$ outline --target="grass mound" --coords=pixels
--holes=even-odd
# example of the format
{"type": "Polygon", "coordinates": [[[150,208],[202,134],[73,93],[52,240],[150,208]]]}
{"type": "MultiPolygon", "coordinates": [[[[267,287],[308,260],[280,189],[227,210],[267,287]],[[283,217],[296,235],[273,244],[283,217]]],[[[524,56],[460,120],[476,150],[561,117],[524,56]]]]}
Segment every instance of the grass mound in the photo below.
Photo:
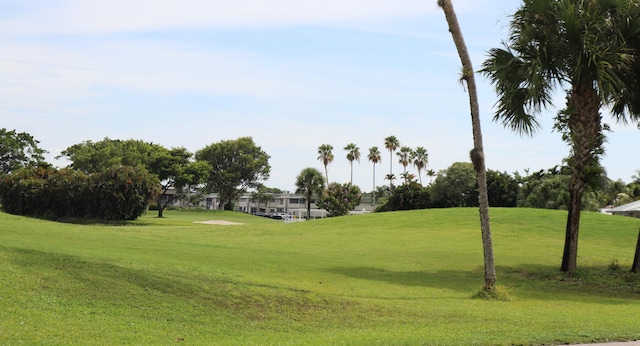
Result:
{"type": "Polygon", "coordinates": [[[637,219],[586,213],[582,215],[578,273],[564,274],[558,271],[562,251],[566,212],[523,209],[491,209],[492,231],[499,286],[482,299],[471,299],[483,279],[481,240],[477,209],[443,209],[360,215],[289,224],[244,214],[215,211],[166,211],[162,220],[151,214],[124,224],[76,223],[72,224],[25,218],[0,213],[0,344],[165,344],[177,341],[194,344],[419,344],[444,345],[495,344],[552,344],[640,339],[640,275],[629,273],[637,234],[637,219]],[[242,223],[232,227],[197,223],[208,219],[242,223]]]}

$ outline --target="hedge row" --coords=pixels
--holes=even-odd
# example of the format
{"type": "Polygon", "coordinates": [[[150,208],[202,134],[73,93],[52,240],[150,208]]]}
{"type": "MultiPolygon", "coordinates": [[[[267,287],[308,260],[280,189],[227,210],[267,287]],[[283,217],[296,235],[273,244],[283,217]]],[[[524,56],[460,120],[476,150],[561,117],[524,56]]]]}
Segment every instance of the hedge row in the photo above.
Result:
{"type": "Polygon", "coordinates": [[[149,173],[143,168],[121,166],[111,168],[101,172],[89,175],[67,168],[58,170],[53,168],[26,168],[17,171],[0,179],[0,201],[3,211],[13,214],[43,217],[47,218],[80,217],[110,220],[133,220],[142,214],[158,195],[160,186],[157,177],[149,173]]]}

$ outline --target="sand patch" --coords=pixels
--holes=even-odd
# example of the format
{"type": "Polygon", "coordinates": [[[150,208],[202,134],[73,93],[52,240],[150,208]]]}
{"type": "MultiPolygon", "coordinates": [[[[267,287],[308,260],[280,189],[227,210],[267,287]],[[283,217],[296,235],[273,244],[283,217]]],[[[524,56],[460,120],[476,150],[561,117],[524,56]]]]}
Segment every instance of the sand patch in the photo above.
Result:
{"type": "Polygon", "coordinates": [[[214,225],[241,225],[244,223],[239,223],[222,220],[207,220],[205,221],[196,221],[193,223],[198,223],[214,225]]]}

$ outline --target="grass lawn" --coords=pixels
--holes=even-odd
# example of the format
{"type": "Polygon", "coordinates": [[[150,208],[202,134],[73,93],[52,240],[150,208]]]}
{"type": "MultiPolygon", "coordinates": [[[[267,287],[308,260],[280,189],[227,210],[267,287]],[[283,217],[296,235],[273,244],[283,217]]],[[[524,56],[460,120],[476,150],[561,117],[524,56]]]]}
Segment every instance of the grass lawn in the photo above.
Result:
{"type": "Polygon", "coordinates": [[[490,301],[470,298],[482,286],[483,260],[477,208],[456,208],[371,214],[289,223],[237,213],[216,211],[165,211],[165,218],[158,219],[153,211],[135,221],[118,225],[61,223],[27,218],[0,213],[0,344],[91,345],[113,344],[266,345],[336,344],[363,345],[503,345],[556,344],[640,339],[640,274],[629,274],[640,224],[638,219],[583,212],[579,248],[579,272],[571,275],[559,274],[567,212],[529,209],[490,209],[498,283],[511,291],[512,301],[490,301]],[[216,219],[243,223],[231,226],[199,224],[193,222],[216,219]]]}

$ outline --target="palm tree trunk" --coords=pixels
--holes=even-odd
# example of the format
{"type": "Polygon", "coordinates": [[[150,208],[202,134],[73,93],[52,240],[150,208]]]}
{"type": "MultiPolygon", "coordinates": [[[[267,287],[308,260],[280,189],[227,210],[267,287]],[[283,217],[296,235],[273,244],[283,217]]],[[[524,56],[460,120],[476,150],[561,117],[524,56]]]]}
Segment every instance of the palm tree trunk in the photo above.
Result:
{"type": "Polygon", "coordinates": [[[567,272],[574,272],[577,267],[578,238],[583,195],[586,188],[589,175],[598,163],[598,156],[597,152],[600,148],[600,143],[602,136],[601,115],[599,114],[600,100],[598,93],[590,84],[582,83],[575,83],[568,97],[568,123],[572,153],[567,161],[571,174],[569,185],[570,198],[569,203],[563,257],[560,271],[567,272]]]}
{"type": "MultiPolygon", "coordinates": [[[[391,177],[393,173],[392,174],[393,158],[393,151],[390,149],[389,148],[390,154],[390,170],[389,177],[391,177]]],[[[391,179],[389,179],[390,183],[389,188],[391,194],[393,189],[393,184],[391,179]]]]}
{"type": "Polygon", "coordinates": [[[375,205],[376,190],[375,181],[375,161],[373,164],[373,172],[372,195],[372,205],[375,205]]]}
{"type": "Polygon", "coordinates": [[[463,72],[462,78],[466,83],[468,88],[474,143],[474,148],[471,152],[471,159],[477,174],[479,189],[479,204],[481,229],[483,245],[484,263],[484,290],[489,291],[494,290],[497,281],[495,267],[492,245],[492,240],[490,227],[487,180],[480,120],[476,86],[472,64],[451,0],[438,0],[438,4],[443,10],[454,42],[461,60],[463,72]]]}
{"type": "Polygon", "coordinates": [[[635,251],[634,260],[632,265],[631,272],[636,273],[640,272],[640,229],[639,231],[638,238],[635,251]]]}
{"type": "Polygon", "coordinates": [[[328,172],[327,165],[325,165],[325,175],[327,187],[328,187],[329,183],[328,176],[328,172]]]}
{"type": "Polygon", "coordinates": [[[352,186],[353,184],[353,161],[350,161],[350,182],[352,186]]]}

